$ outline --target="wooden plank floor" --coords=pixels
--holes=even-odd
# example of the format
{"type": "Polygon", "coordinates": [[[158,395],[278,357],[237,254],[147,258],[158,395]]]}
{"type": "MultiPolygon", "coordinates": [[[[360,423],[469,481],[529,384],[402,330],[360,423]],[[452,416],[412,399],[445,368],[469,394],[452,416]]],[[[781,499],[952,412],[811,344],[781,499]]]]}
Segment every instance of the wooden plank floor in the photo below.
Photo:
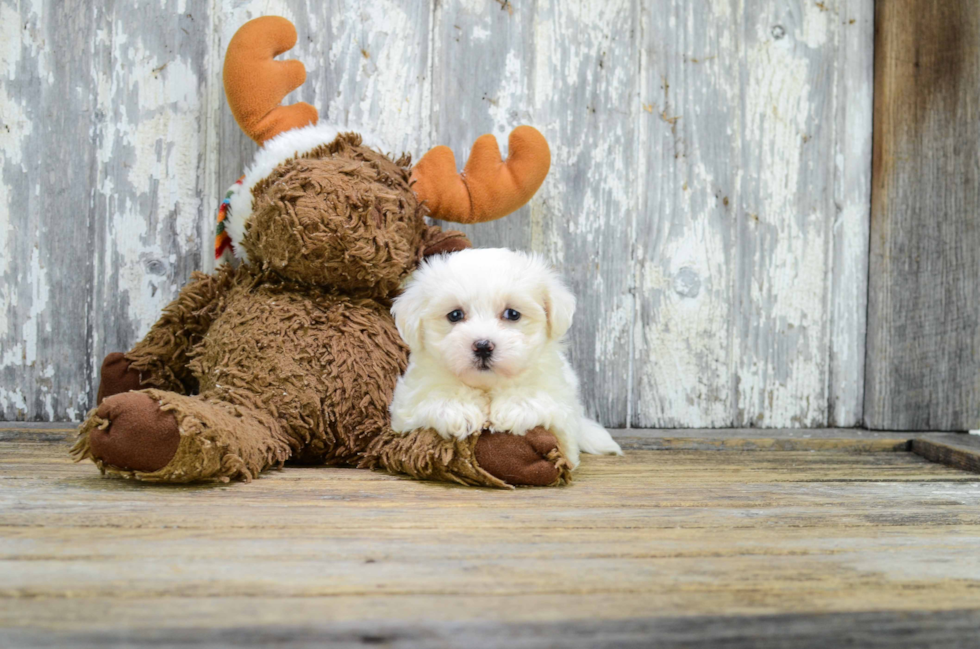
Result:
{"type": "Polygon", "coordinates": [[[908,434],[796,432],[795,442],[763,443],[765,432],[628,433],[631,446],[668,450],[630,450],[624,458],[586,458],[572,487],[508,492],[423,483],[360,470],[290,467],[246,485],[156,486],[100,477],[91,464],[71,464],[63,431],[0,428],[0,646],[366,646],[651,646],[761,646],[828,647],[828,641],[885,646],[961,646],[977,640],[980,623],[980,475],[935,463],[907,451],[908,434]]]}

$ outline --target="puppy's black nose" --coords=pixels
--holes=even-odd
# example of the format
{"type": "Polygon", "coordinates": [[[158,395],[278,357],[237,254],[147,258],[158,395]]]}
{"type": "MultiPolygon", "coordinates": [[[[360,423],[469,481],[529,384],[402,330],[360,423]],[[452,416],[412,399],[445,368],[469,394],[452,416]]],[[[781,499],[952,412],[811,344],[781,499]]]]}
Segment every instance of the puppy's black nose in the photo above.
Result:
{"type": "Polygon", "coordinates": [[[481,359],[489,359],[492,355],[494,348],[494,346],[492,342],[488,340],[481,340],[473,343],[472,348],[475,355],[481,359]]]}

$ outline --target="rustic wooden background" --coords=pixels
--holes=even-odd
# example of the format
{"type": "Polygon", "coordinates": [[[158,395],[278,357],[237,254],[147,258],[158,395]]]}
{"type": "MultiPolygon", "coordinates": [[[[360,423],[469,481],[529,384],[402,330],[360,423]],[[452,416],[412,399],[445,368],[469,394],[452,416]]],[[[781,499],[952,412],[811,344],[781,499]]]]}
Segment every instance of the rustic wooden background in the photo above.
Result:
{"type": "Polygon", "coordinates": [[[264,14],[283,14],[297,25],[301,40],[290,55],[305,61],[309,81],[294,95],[319,107],[322,119],[381,134],[393,150],[419,154],[435,144],[449,144],[461,158],[480,133],[505,134],[520,122],[541,128],[553,146],[553,172],[529,207],[500,222],[468,229],[478,246],[504,245],[542,251],[568,276],[581,302],[570,343],[590,411],[614,427],[851,426],[863,421],[872,140],[874,6],[871,0],[596,0],[589,2],[494,0],[294,0],[130,3],[98,0],[0,1],[0,419],[76,420],[93,404],[100,360],[107,351],[125,350],[144,333],[194,269],[210,269],[214,208],[255,150],[228,113],[220,81],[222,55],[232,33],[248,19],[264,14]]]}
{"type": "Polygon", "coordinates": [[[980,4],[973,0],[905,0],[894,2],[877,2],[875,121],[871,261],[866,396],[866,422],[871,426],[906,430],[980,428],[980,4]]]}

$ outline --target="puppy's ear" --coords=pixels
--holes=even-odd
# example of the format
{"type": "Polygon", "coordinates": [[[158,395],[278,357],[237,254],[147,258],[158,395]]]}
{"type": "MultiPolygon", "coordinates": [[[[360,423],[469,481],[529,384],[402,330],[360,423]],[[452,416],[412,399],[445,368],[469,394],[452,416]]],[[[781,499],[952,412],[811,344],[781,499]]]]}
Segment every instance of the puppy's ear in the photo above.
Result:
{"type": "Polygon", "coordinates": [[[550,271],[546,276],[543,288],[543,296],[542,303],[547,319],[548,335],[550,339],[556,340],[561,338],[571,326],[576,304],[576,299],[556,273],[550,271]]]}
{"type": "Polygon", "coordinates": [[[410,284],[404,292],[394,300],[391,310],[399,333],[411,350],[416,351],[421,350],[423,345],[422,310],[421,292],[418,286],[410,284]]]}

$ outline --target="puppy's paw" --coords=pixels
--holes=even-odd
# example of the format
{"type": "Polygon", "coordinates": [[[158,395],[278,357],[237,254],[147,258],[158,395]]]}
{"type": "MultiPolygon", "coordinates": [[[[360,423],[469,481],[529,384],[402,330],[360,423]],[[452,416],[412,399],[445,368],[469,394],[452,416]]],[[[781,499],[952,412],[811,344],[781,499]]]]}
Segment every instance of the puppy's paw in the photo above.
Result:
{"type": "Polygon", "coordinates": [[[542,411],[528,400],[499,398],[492,403],[489,416],[490,430],[494,432],[508,432],[514,435],[523,435],[528,431],[538,426],[549,426],[551,422],[542,411]]]}
{"type": "Polygon", "coordinates": [[[436,431],[445,438],[455,438],[462,439],[479,432],[483,429],[486,422],[486,415],[481,408],[473,404],[448,402],[443,407],[433,423],[436,431]]]}

